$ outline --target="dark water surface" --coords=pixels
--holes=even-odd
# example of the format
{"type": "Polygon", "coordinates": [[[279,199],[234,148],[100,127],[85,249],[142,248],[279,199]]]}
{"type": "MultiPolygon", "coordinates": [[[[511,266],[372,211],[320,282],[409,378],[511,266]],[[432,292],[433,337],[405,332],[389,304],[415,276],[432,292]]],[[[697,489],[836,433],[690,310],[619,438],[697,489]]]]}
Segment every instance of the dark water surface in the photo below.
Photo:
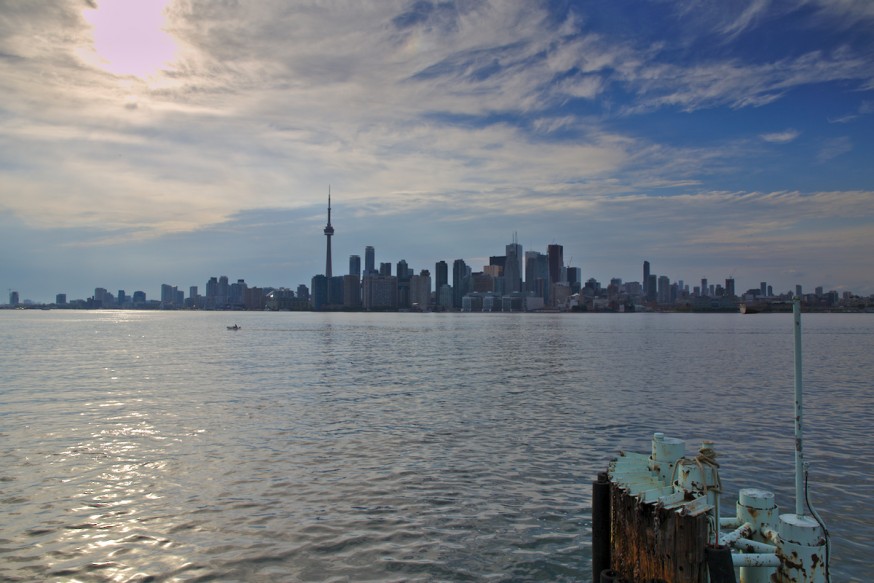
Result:
{"type": "MultiPolygon", "coordinates": [[[[726,513],[731,511],[739,487],[757,486],[773,490],[783,511],[794,512],[793,451],[793,343],[791,315],[689,315],[377,314],[0,311],[0,581],[159,581],[590,581],[590,482],[619,449],[647,452],[653,431],[687,439],[690,454],[702,439],[713,439],[720,454],[726,513]]],[[[874,558],[874,315],[804,315],[806,457],[811,463],[811,496],[833,535],[833,581],[868,581],[874,558]]]]}

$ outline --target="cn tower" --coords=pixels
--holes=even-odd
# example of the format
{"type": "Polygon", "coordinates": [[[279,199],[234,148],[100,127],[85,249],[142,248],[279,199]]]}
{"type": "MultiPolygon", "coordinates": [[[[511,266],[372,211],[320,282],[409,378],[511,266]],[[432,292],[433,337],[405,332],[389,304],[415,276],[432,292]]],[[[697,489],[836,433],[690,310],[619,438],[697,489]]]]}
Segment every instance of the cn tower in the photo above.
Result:
{"type": "Polygon", "coordinates": [[[328,208],[328,219],[326,227],[323,229],[327,240],[326,257],[326,266],[325,275],[328,281],[329,287],[332,276],[332,265],[331,242],[331,238],[334,233],[334,229],[331,224],[331,198],[330,187],[329,185],[328,208]]]}

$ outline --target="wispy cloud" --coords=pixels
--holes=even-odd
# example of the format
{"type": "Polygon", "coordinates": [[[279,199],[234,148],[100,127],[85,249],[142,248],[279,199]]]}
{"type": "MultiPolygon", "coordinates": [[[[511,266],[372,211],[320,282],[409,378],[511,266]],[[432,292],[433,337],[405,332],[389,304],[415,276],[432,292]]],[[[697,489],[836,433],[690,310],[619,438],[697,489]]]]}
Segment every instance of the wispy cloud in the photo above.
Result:
{"type": "Polygon", "coordinates": [[[817,159],[820,163],[824,163],[849,152],[853,150],[853,144],[850,138],[846,136],[825,140],[817,155],[817,159]]]}
{"type": "Polygon", "coordinates": [[[761,139],[767,142],[774,143],[786,143],[794,141],[800,134],[799,131],[792,129],[788,129],[783,131],[763,134],[760,135],[761,139]]]}

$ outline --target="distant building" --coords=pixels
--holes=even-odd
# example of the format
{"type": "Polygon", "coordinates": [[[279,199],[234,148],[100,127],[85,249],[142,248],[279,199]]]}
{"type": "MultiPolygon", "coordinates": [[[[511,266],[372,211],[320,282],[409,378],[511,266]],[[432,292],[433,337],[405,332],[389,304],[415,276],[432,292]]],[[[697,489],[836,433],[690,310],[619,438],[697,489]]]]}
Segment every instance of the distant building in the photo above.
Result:
{"type": "Polygon", "coordinates": [[[448,284],[448,264],[444,261],[440,260],[435,265],[435,291],[439,293],[443,286],[448,284]]]}
{"type": "Polygon", "coordinates": [[[430,308],[431,288],[431,283],[430,272],[427,270],[423,270],[417,275],[413,275],[410,279],[410,308],[426,311],[430,308]]]}
{"type": "Polygon", "coordinates": [[[328,295],[328,287],[327,278],[323,275],[320,274],[313,277],[311,281],[311,292],[310,303],[313,310],[320,311],[326,309],[329,300],[328,295]]]}
{"type": "Polygon", "coordinates": [[[523,263],[524,259],[522,246],[518,242],[515,232],[511,244],[506,245],[506,260],[503,273],[505,285],[504,284],[505,293],[509,293],[522,291],[522,276],[524,267],[523,263]]]}
{"type": "Polygon", "coordinates": [[[55,304],[60,306],[68,304],[67,303],[67,295],[63,293],[60,293],[56,295],[55,304]]]}
{"type": "Polygon", "coordinates": [[[361,259],[359,255],[351,255],[349,259],[349,275],[354,275],[360,278],[361,274],[361,259]]]}
{"type": "Polygon", "coordinates": [[[373,246],[365,246],[365,268],[364,275],[368,275],[376,273],[375,262],[375,250],[373,246]]]}
{"type": "Polygon", "coordinates": [[[356,274],[350,274],[343,277],[343,297],[342,304],[344,309],[359,309],[361,306],[361,282],[359,276],[356,274]]]}
{"type": "Polygon", "coordinates": [[[564,266],[563,259],[563,245],[549,244],[547,250],[549,277],[548,275],[550,284],[560,283],[563,282],[562,274],[564,266]]]}
{"type": "Polygon", "coordinates": [[[463,259],[456,259],[453,263],[453,296],[452,307],[460,310],[462,306],[462,299],[468,291],[469,273],[470,270],[463,259]]]}
{"type": "Polygon", "coordinates": [[[19,295],[20,294],[16,291],[10,291],[9,298],[9,305],[12,306],[18,306],[20,302],[19,295]]]}
{"type": "Polygon", "coordinates": [[[362,303],[365,310],[390,310],[397,309],[398,305],[398,282],[397,277],[389,275],[372,275],[363,279],[362,290],[362,303]]]}

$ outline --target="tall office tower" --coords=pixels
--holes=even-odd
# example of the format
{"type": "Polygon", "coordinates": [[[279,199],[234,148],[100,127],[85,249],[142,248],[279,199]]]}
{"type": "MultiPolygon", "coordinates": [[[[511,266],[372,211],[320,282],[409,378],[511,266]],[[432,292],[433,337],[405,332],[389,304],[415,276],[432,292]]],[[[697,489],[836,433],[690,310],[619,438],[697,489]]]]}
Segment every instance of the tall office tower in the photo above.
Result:
{"type": "Polygon", "coordinates": [[[802,295],[802,285],[798,284],[796,284],[795,289],[795,296],[800,298],[802,295]]]}
{"type": "Polygon", "coordinates": [[[522,246],[517,241],[517,236],[514,232],[512,244],[506,245],[506,260],[504,268],[504,280],[505,282],[504,293],[507,294],[514,292],[518,292],[522,290],[523,256],[522,246]]]}
{"type": "Polygon", "coordinates": [[[396,268],[396,274],[399,279],[402,279],[411,277],[414,271],[408,267],[406,260],[402,259],[397,263],[396,268]]]}
{"type": "Polygon", "coordinates": [[[161,304],[162,308],[174,307],[176,303],[176,297],[177,287],[166,284],[161,284],[161,304]]]}
{"type": "Polygon", "coordinates": [[[375,263],[375,250],[373,246],[365,246],[365,263],[364,276],[372,275],[377,273],[375,263]]]}
{"type": "Polygon", "coordinates": [[[670,281],[668,277],[664,275],[658,277],[657,284],[657,302],[660,304],[666,304],[670,303],[670,281]]]}
{"type": "Polygon", "coordinates": [[[431,292],[431,282],[429,270],[422,270],[419,275],[412,275],[410,279],[410,289],[409,294],[411,307],[419,310],[426,311],[429,309],[431,292]]]}
{"type": "Polygon", "coordinates": [[[65,293],[60,293],[56,295],[56,299],[55,301],[56,305],[66,305],[67,301],[67,297],[65,293]]]}
{"type": "Polygon", "coordinates": [[[709,296],[709,289],[708,282],[707,278],[702,278],[701,281],[701,295],[704,296],[709,296]]]}
{"type": "Polygon", "coordinates": [[[567,267],[567,280],[568,284],[572,287],[576,284],[582,284],[582,273],[581,268],[577,267],[567,267]]]}
{"type": "Polygon", "coordinates": [[[549,280],[550,284],[558,283],[562,282],[562,268],[564,267],[563,258],[563,246],[555,244],[550,244],[547,249],[549,276],[549,280]]]}
{"type": "Polygon", "coordinates": [[[123,306],[127,298],[126,295],[125,290],[121,289],[118,292],[116,300],[117,304],[119,307],[123,306]]]}
{"type": "Polygon", "coordinates": [[[311,292],[310,303],[313,310],[323,310],[327,305],[329,300],[328,293],[328,287],[327,278],[320,274],[313,277],[311,281],[311,292]]]}
{"type": "Polygon", "coordinates": [[[354,273],[343,276],[343,283],[342,287],[343,291],[343,296],[342,303],[344,308],[356,309],[361,307],[361,284],[359,275],[354,273]]]}
{"type": "Polygon", "coordinates": [[[767,294],[767,286],[766,282],[760,282],[760,292],[761,296],[766,296],[767,294]]]}
{"type": "Polygon", "coordinates": [[[351,255],[349,259],[349,275],[354,275],[360,277],[361,273],[361,259],[359,255],[351,255]]]}
{"type": "Polygon", "coordinates": [[[310,291],[305,284],[299,284],[297,288],[296,295],[297,298],[305,300],[310,300],[310,291]]]}
{"type": "Polygon", "coordinates": [[[528,293],[533,293],[538,296],[543,297],[542,293],[538,293],[538,280],[545,281],[548,277],[548,264],[547,257],[538,251],[528,251],[524,253],[525,261],[525,291],[528,293]]]}
{"type": "Polygon", "coordinates": [[[221,308],[225,307],[228,303],[229,291],[229,281],[228,277],[223,275],[219,277],[216,296],[215,297],[216,307],[221,308]]]}
{"type": "Polygon", "coordinates": [[[650,273],[647,279],[646,286],[646,290],[645,296],[647,299],[647,301],[657,301],[657,275],[650,273]]]}
{"type": "Polygon", "coordinates": [[[642,283],[644,296],[649,297],[648,285],[650,273],[650,265],[649,261],[643,261],[643,278],[642,283]]]}
{"type": "Polygon", "coordinates": [[[398,291],[398,308],[408,308],[412,307],[411,293],[410,284],[413,271],[408,265],[405,259],[401,259],[396,266],[396,272],[398,291]]]}
{"type": "Polygon", "coordinates": [[[329,186],[328,207],[328,217],[327,224],[323,231],[327,241],[326,250],[326,263],[325,276],[330,286],[332,275],[331,237],[334,235],[334,229],[331,223],[331,197],[330,188],[329,186]]]}
{"type": "Polygon", "coordinates": [[[391,276],[392,266],[390,262],[380,262],[379,275],[386,276],[391,276]]]}
{"type": "Polygon", "coordinates": [[[439,294],[441,289],[443,285],[448,285],[448,264],[444,261],[440,260],[435,265],[435,290],[439,294]]]}
{"type": "Polygon", "coordinates": [[[9,298],[9,305],[12,306],[16,306],[20,303],[19,294],[17,291],[10,291],[9,298]]]}
{"type": "Polygon", "coordinates": [[[735,290],[735,283],[734,279],[730,277],[725,280],[725,296],[729,297],[733,297],[736,295],[735,290]]]}
{"type": "Polygon", "coordinates": [[[218,279],[215,277],[211,277],[208,281],[205,286],[205,307],[210,308],[214,308],[216,305],[216,297],[218,293],[218,279]]]}
{"type": "Polygon", "coordinates": [[[457,309],[461,309],[463,296],[467,293],[467,286],[466,279],[468,279],[468,269],[464,259],[456,259],[453,264],[453,307],[457,309]]]}

